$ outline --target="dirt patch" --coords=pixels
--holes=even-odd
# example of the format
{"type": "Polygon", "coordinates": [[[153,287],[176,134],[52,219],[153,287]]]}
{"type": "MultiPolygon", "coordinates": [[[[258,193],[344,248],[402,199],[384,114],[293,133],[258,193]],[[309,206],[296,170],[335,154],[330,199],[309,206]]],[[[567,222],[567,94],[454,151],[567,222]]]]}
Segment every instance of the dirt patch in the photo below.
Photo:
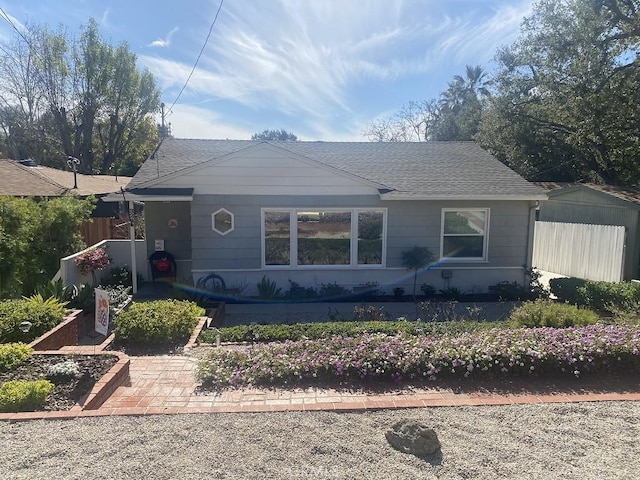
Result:
{"type": "Polygon", "coordinates": [[[116,355],[80,355],[76,354],[40,355],[35,354],[24,363],[11,372],[0,373],[0,383],[12,380],[24,380],[31,381],[35,380],[48,379],[55,384],[55,389],[48,397],[46,402],[42,409],[46,411],[69,410],[79,402],[82,397],[89,393],[96,382],[112,368],[119,360],[116,355]],[[48,378],[49,366],[71,360],[78,364],[78,376],[48,378]]]}

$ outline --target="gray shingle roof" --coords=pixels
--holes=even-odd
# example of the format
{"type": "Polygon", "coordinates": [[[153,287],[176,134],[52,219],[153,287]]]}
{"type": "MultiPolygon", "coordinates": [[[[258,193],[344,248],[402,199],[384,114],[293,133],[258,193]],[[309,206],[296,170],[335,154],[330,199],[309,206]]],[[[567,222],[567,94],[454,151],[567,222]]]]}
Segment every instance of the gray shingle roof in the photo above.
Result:
{"type": "MultiPolygon", "coordinates": [[[[465,198],[494,196],[507,197],[544,197],[544,191],[528,182],[473,142],[423,142],[419,143],[343,142],[266,142],[280,148],[376,183],[392,191],[383,195],[384,198],[404,197],[465,198]]],[[[153,157],[146,161],[130,183],[129,188],[141,186],[161,177],[258,145],[263,142],[236,140],[199,140],[170,138],[164,140],[153,157]]]]}

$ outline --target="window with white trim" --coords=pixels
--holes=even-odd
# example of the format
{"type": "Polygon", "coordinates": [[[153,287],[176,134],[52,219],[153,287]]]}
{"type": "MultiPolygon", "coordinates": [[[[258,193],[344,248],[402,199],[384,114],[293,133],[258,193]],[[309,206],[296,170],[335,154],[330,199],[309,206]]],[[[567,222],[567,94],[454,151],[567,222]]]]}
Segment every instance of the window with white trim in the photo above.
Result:
{"type": "Polygon", "coordinates": [[[489,214],[489,209],[442,209],[441,258],[462,261],[472,261],[487,260],[487,246],[489,214]]]}
{"type": "Polygon", "coordinates": [[[385,243],[386,209],[318,209],[307,208],[303,209],[262,209],[263,244],[263,266],[268,267],[285,266],[289,267],[336,266],[354,267],[383,266],[385,259],[385,243]]]}

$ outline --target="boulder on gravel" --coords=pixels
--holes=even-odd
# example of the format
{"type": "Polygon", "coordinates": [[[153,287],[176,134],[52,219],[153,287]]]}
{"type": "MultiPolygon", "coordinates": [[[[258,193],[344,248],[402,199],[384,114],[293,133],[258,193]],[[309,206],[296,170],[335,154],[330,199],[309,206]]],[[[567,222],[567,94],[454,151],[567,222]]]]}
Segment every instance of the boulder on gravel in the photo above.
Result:
{"type": "Polygon", "coordinates": [[[408,420],[403,420],[393,425],[385,434],[387,440],[393,448],[404,453],[409,453],[418,456],[424,456],[433,454],[437,452],[441,449],[441,445],[434,430],[414,421],[408,420]]]}

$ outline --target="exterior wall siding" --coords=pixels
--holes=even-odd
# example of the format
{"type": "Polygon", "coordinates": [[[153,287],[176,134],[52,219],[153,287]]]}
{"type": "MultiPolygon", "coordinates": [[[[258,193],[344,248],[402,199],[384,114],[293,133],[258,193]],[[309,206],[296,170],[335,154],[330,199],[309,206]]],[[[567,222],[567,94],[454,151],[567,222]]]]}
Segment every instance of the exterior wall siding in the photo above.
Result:
{"type": "MultiPolygon", "coordinates": [[[[416,245],[429,247],[437,258],[440,252],[441,214],[443,208],[490,208],[488,262],[446,262],[437,264],[432,271],[421,273],[421,282],[429,280],[444,286],[440,270],[445,269],[454,271],[451,286],[458,282],[462,290],[486,291],[486,286],[503,280],[525,282],[523,266],[527,264],[527,253],[529,246],[529,218],[531,203],[526,201],[501,202],[439,201],[381,201],[378,195],[293,196],[250,195],[195,195],[191,207],[191,240],[194,280],[210,271],[225,272],[223,276],[253,284],[265,274],[270,278],[282,278],[286,290],[288,279],[316,286],[321,283],[336,281],[341,284],[357,284],[375,280],[381,284],[411,279],[411,274],[402,267],[401,255],[403,251],[416,245]],[[262,269],[261,208],[387,208],[387,262],[385,269],[373,267],[353,269],[346,267],[287,270],[262,269]],[[223,207],[234,215],[234,230],[224,236],[213,231],[211,214],[223,207]],[[465,270],[472,273],[456,273],[465,270]]],[[[148,227],[148,233],[153,228],[164,228],[161,221],[148,227]]],[[[151,250],[154,237],[148,236],[151,250]]],[[[185,249],[179,248],[180,255],[185,254],[185,249]]]]}
{"type": "Polygon", "coordinates": [[[182,282],[191,282],[192,257],[191,226],[191,202],[145,202],[145,237],[147,245],[147,258],[154,252],[155,240],[164,240],[165,250],[174,256],[177,266],[177,279],[182,282]],[[170,227],[170,220],[178,221],[174,229],[170,227]]]}

